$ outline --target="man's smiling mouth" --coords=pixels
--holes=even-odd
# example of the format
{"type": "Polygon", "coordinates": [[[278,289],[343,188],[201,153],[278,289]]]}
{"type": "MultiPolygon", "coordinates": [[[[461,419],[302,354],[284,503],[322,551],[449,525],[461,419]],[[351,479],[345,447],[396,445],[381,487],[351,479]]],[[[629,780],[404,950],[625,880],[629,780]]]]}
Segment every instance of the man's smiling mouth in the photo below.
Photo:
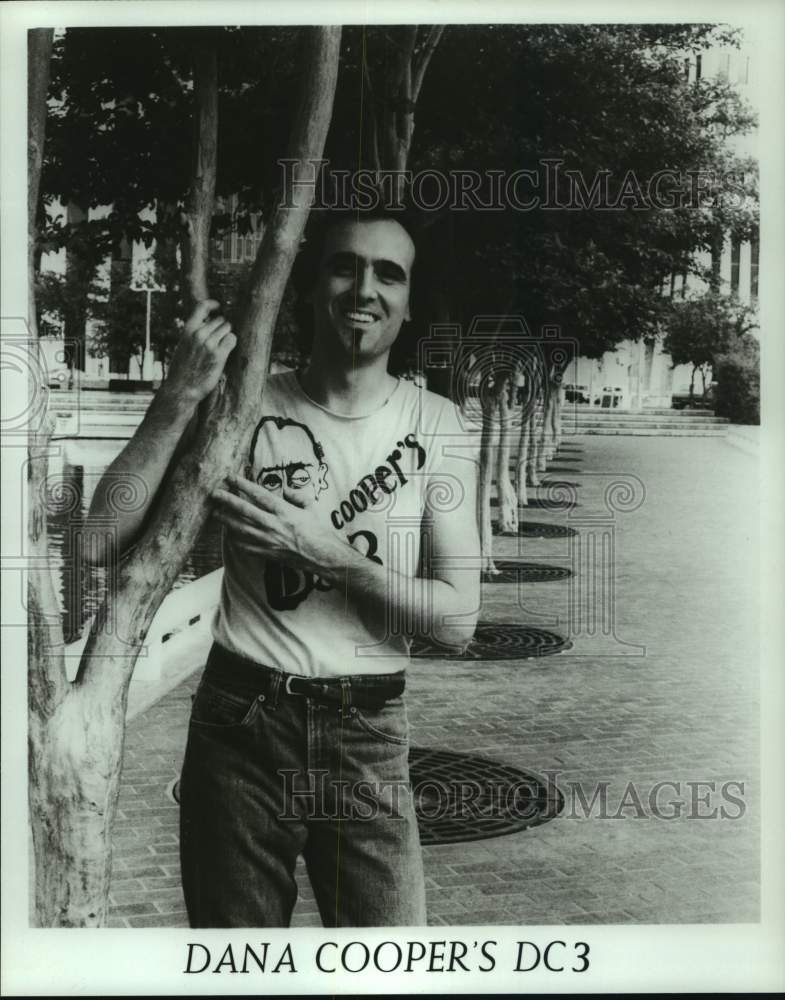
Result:
{"type": "Polygon", "coordinates": [[[356,323],[362,325],[368,325],[376,321],[378,317],[372,313],[360,310],[344,310],[344,317],[353,323],[356,323]]]}

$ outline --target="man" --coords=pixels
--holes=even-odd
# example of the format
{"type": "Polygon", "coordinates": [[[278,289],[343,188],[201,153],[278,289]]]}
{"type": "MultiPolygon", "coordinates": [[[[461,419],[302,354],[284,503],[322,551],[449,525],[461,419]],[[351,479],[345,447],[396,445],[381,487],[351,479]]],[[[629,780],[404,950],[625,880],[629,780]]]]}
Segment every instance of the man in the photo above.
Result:
{"type": "MultiPolygon", "coordinates": [[[[474,631],[479,603],[479,548],[475,517],[475,466],[472,455],[461,457],[461,430],[453,404],[389,373],[389,354],[409,314],[415,243],[396,216],[336,218],[307,249],[315,268],[304,288],[314,324],[311,356],[305,371],[269,377],[243,475],[215,492],[216,514],[225,526],[223,589],[213,629],[215,641],[193,705],[181,785],[181,854],[184,893],[192,926],[287,926],[296,900],[295,863],[303,854],[323,922],[328,926],[421,925],[426,922],[422,861],[408,773],[408,726],[403,695],[410,637],[420,635],[455,648],[465,646],[474,631]]],[[[197,402],[215,386],[235,337],[209,302],[198,307],[186,325],[186,342],[171,367],[175,389],[191,388],[186,407],[163,384],[149,417],[127,449],[154,494],[197,402]]],[[[110,471],[139,470],[124,454],[110,471]]]]}

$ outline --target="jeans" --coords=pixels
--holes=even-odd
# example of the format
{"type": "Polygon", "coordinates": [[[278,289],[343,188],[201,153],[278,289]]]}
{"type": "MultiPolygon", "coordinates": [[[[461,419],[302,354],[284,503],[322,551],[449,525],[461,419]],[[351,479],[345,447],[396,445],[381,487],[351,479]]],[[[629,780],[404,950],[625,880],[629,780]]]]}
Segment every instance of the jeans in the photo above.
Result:
{"type": "Polygon", "coordinates": [[[386,679],[368,675],[343,682],[348,703],[337,707],[285,692],[286,674],[261,665],[236,671],[236,658],[214,644],[193,704],[181,784],[181,868],[186,905],[192,927],[288,927],[298,893],[293,873],[299,855],[303,855],[324,926],[422,926],[426,924],[424,880],[418,831],[409,781],[408,758],[408,724],[403,699],[398,697],[373,710],[350,705],[350,684],[379,685],[386,679]]]}

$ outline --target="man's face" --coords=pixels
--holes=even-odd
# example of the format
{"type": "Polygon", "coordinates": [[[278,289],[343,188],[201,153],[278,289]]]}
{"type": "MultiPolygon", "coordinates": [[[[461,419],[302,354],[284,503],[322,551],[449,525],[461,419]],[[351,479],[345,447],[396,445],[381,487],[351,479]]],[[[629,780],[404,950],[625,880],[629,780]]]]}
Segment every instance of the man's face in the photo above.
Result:
{"type": "Polygon", "coordinates": [[[311,440],[301,427],[291,426],[277,427],[273,421],[266,421],[259,432],[253,456],[253,464],[248,476],[267,490],[300,507],[308,507],[316,501],[320,493],[327,488],[326,476],[327,466],[316,458],[311,440]]]}
{"type": "Polygon", "coordinates": [[[404,321],[410,319],[409,306],[410,281],[415,252],[414,244],[404,228],[394,220],[340,222],[326,232],[315,283],[310,299],[314,308],[315,339],[323,338],[333,347],[338,346],[354,365],[389,353],[404,321]]]}

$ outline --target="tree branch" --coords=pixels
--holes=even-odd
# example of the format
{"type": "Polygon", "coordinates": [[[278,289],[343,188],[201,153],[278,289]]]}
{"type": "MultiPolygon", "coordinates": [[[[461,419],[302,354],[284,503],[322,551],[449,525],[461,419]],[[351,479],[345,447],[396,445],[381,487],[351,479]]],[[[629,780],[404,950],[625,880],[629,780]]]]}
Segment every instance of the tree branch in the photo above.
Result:
{"type": "Polygon", "coordinates": [[[93,628],[79,668],[78,682],[104,689],[102,695],[112,699],[125,692],[140,648],[159,603],[170,589],[207,516],[210,494],[231,470],[236,472],[260,413],[260,404],[268,369],[273,330],[294,257],[297,251],[315,192],[314,161],[320,161],[331,116],[337,74],[341,27],[304,28],[308,38],[304,90],[290,139],[290,159],[297,161],[290,201],[278,205],[262,241],[252,272],[249,292],[234,328],[238,341],[226,368],[227,386],[206,421],[196,432],[193,446],[178,463],[143,537],[120,571],[116,594],[110,595],[93,628]],[[111,615],[113,627],[110,633],[103,625],[111,615]]]}
{"type": "Polygon", "coordinates": [[[365,45],[363,45],[362,58],[362,69],[364,84],[367,91],[366,102],[370,124],[371,155],[373,164],[373,168],[377,178],[381,172],[382,168],[379,144],[378,108],[376,107],[374,89],[372,83],[365,45]]]}
{"type": "Polygon", "coordinates": [[[414,103],[418,100],[424,77],[433,54],[440,41],[444,31],[445,25],[436,25],[431,27],[418,58],[414,60],[412,75],[411,98],[414,103]]]}
{"type": "Polygon", "coordinates": [[[217,57],[214,47],[199,42],[194,48],[194,96],[195,102],[192,182],[185,215],[187,237],[184,243],[184,269],[185,283],[192,307],[199,301],[209,297],[207,274],[209,255],[209,241],[214,202],[217,168],[218,105],[218,80],[217,57]]]}

